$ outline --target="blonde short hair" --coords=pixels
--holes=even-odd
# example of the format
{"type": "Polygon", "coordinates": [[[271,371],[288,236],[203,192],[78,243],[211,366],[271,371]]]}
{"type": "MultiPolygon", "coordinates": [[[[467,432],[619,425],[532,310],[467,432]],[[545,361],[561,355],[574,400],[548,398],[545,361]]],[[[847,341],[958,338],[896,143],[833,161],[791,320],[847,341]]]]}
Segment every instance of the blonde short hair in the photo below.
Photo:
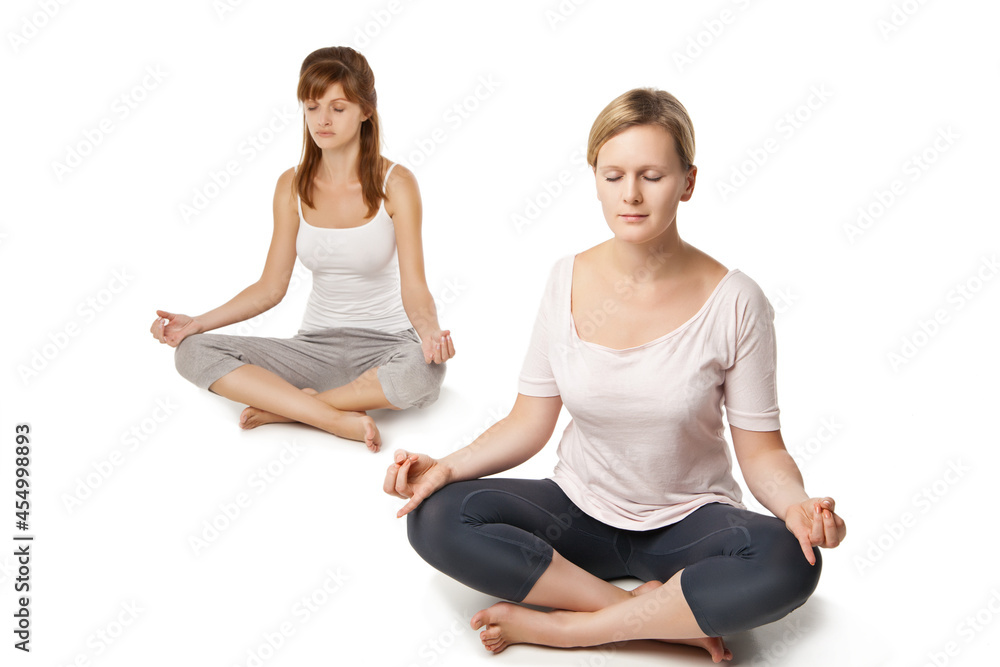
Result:
{"type": "Polygon", "coordinates": [[[591,129],[587,149],[587,162],[595,169],[599,150],[609,139],[631,127],[639,125],[657,125],[663,127],[673,136],[677,153],[685,170],[689,170],[694,165],[695,145],[693,125],[685,107],[669,92],[653,88],[635,88],[617,97],[600,112],[591,129]]]}

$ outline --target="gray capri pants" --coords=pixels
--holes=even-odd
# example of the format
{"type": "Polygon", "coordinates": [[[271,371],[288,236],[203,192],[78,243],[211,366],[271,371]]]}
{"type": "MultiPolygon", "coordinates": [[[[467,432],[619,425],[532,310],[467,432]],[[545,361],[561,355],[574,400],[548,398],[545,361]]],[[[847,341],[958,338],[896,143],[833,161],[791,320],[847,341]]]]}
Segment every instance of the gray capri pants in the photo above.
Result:
{"type": "Polygon", "coordinates": [[[358,327],[339,327],[308,332],[300,332],[291,339],[202,333],[188,336],[175,348],[175,364],[179,373],[198,387],[206,389],[215,381],[244,364],[252,364],[273,372],[299,388],[312,388],[319,392],[348,384],[366,371],[378,367],[377,376],[386,397],[396,408],[423,407],[436,401],[446,371],[445,364],[425,363],[419,336],[413,328],[393,333],[358,327]]]}

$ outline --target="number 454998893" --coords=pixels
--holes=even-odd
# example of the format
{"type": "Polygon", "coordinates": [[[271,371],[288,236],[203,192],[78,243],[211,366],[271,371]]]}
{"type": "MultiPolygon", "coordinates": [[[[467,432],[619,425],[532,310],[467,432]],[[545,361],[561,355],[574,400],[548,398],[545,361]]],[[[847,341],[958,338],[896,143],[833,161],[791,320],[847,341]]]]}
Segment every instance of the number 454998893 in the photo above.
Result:
{"type": "Polygon", "coordinates": [[[26,424],[18,424],[15,429],[16,434],[15,459],[16,516],[17,520],[16,527],[23,531],[28,530],[28,522],[30,511],[30,504],[29,500],[30,484],[29,480],[30,472],[30,426],[26,424]]]}

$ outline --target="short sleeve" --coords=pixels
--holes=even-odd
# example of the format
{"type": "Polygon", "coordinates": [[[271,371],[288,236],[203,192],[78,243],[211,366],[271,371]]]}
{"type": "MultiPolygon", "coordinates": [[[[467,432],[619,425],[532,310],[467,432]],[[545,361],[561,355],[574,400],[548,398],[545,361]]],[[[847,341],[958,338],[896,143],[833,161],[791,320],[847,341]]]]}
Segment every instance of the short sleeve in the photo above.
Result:
{"type": "Polygon", "coordinates": [[[776,382],[776,343],[773,308],[761,289],[756,283],[748,279],[746,289],[742,290],[736,300],[736,335],[735,358],[733,365],[726,371],[723,388],[727,419],[730,425],[753,431],[772,431],[780,429],[776,382]]]}
{"type": "Polygon", "coordinates": [[[559,283],[559,271],[563,263],[558,261],[551,271],[536,317],[527,352],[524,359],[518,381],[518,392],[527,396],[542,397],[560,396],[560,393],[550,363],[549,355],[553,340],[552,322],[556,317],[555,307],[559,283]]]}

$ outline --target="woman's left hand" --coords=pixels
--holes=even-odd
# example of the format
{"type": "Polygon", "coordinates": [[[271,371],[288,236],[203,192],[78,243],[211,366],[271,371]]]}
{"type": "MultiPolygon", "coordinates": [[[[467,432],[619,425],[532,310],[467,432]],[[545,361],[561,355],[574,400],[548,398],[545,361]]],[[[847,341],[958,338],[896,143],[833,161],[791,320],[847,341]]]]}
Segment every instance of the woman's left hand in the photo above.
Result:
{"type": "Polygon", "coordinates": [[[785,520],[787,528],[798,540],[809,563],[814,566],[816,561],[813,546],[833,548],[839,545],[846,535],[846,524],[834,511],[835,503],[832,497],[811,498],[787,509],[785,520]]]}
{"type": "Polygon", "coordinates": [[[426,363],[436,363],[440,364],[455,356],[455,349],[450,334],[450,330],[438,330],[435,335],[422,339],[422,347],[425,360],[426,363]]]}

